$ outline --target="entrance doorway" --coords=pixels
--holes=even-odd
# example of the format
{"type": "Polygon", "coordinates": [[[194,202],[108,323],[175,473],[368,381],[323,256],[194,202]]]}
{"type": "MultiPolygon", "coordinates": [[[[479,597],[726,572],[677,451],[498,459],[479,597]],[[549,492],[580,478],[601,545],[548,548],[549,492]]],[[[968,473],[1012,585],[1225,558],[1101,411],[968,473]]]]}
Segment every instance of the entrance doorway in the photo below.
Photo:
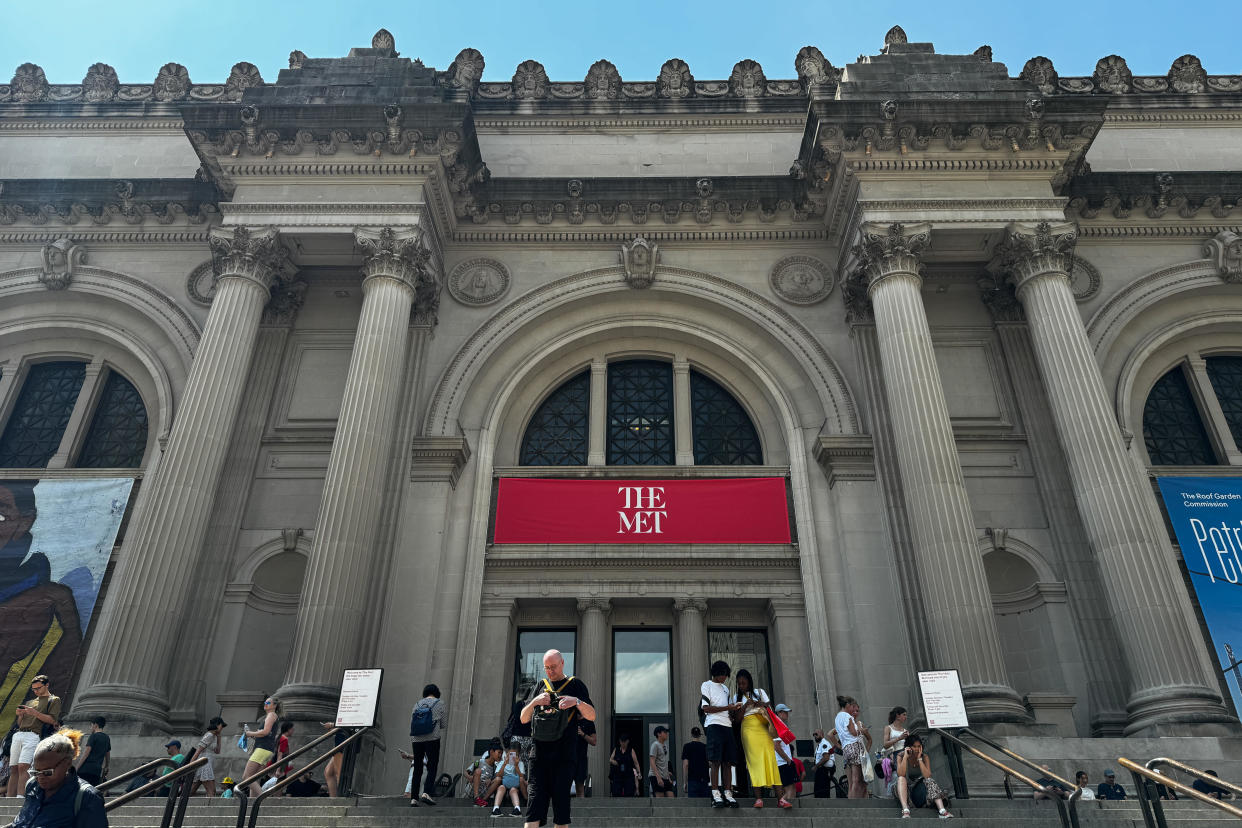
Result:
{"type": "Polygon", "coordinates": [[[670,769],[676,775],[673,759],[673,745],[677,744],[672,713],[674,704],[671,679],[671,632],[667,630],[614,630],[613,710],[612,745],[616,745],[622,733],[627,735],[638,759],[640,774],[639,795],[648,795],[650,767],[649,753],[656,726],[663,726],[669,730],[670,769]]]}

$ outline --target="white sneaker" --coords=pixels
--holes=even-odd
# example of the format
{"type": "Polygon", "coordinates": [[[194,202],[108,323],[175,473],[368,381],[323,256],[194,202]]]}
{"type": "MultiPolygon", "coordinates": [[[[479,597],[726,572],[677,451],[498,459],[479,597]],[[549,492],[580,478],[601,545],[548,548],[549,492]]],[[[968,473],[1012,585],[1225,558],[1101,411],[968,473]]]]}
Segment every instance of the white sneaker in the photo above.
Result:
{"type": "Polygon", "coordinates": [[[938,815],[940,819],[946,819],[953,818],[952,814],[946,810],[942,809],[938,815]]]}

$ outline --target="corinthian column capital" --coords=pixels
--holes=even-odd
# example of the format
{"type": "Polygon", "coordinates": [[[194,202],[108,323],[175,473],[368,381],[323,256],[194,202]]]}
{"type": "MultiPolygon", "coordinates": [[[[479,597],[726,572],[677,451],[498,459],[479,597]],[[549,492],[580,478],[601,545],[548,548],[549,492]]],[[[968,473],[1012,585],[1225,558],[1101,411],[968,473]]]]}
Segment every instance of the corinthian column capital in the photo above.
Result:
{"type": "Polygon", "coordinates": [[[853,250],[861,261],[862,271],[869,288],[887,277],[900,274],[912,276],[917,279],[922,268],[920,258],[930,241],[931,226],[925,223],[906,225],[899,223],[886,225],[871,222],[862,224],[860,241],[853,250]]]}
{"type": "Polygon", "coordinates": [[[419,321],[434,323],[439,301],[441,284],[433,253],[424,240],[424,230],[416,226],[402,228],[384,227],[378,230],[356,227],[354,232],[356,243],[363,253],[364,285],[373,278],[386,278],[398,281],[414,292],[413,313],[419,321]]]}
{"type": "Polygon", "coordinates": [[[706,613],[708,608],[707,602],[704,598],[685,597],[674,599],[673,605],[674,609],[679,615],[692,612],[702,615],[706,613]]]}
{"type": "Polygon", "coordinates": [[[589,612],[598,612],[605,616],[611,613],[612,607],[611,601],[606,598],[583,598],[578,600],[576,607],[579,614],[585,614],[589,612]]]}
{"type": "Polygon", "coordinates": [[[995,273],[1002,274],[1011,279],[1020,297],[1024,286],[1033,278],[1048,275],[1058,275],[1068,281],[1073,265],[1073,251],[1077,238],[1077,226],[1069,222],[1050,223],[1042,222],[1035,224],[1022,222],[1009,225],[1005,239],[998,246],[989,268],[995,273]]]}
{"type": "Polygon", "coordinates": [[[209,245],[212,253],[213,271],[217,280],[228,277],[236,277],[250,280],[269,291],[275,281],[287,279],[294,271],[287,248],[281,243],[278,231],[274,228],[253,229],[242,226],[228,228],[214,228],[209,233],[209,245]]]}

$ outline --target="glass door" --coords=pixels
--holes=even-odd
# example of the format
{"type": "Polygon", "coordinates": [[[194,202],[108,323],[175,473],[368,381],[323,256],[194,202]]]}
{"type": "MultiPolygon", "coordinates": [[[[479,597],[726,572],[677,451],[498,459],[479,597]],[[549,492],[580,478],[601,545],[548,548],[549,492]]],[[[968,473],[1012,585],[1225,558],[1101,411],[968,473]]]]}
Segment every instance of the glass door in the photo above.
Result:
{"type": "Polygon", "coordinates": [[[667,630],[643,630],[614,630],[613,712],[612,747],[616,746],[621,735],[626,733],[638,758],[640,773],[640,795],[647,795],[650,747],[655,740],[654,731],[658,725],[669,729],[668,741],[670,769],[675,777],[680,764],[674,762],[673,745],[678,744],[674,730],[671,670],[671,632],[667,630]]]}

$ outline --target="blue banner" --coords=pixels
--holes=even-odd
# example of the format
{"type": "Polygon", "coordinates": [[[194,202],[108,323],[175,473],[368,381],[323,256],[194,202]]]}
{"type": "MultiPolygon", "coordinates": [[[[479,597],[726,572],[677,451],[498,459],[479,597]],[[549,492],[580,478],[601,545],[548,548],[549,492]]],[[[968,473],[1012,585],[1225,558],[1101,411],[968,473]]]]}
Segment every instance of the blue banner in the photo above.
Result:
{"type": "Polygon", "coordinates": [[[1167,477],[1157,479],[1213,643],[1213,647],[1233,698],[1235,710],[1242,713],[1242,666],[1238,663],[1242,656],[1242,478],[1167,477]]]}

